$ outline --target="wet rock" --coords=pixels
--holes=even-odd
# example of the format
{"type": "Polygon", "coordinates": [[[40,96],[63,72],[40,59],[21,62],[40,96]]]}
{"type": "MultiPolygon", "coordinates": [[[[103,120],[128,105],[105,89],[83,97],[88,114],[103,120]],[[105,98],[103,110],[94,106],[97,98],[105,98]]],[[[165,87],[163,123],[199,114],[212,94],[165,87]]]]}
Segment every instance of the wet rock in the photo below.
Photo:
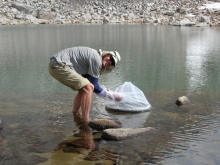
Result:
{"type": "Polygon", "coordinates": [[[30,165],[39,164],[44,162],[48,160],[47,159],[39,156],[35,156],[33,152],[33,154],[24,154],[24,150],[19,147],[16,146],[17,144],[12,142],[11,145],[12,145],[15,147],[13,149],[7,148],[9,147],[4,145],[2,146],[1,144],[0,157],[0,164],[3,165],[30,165]]]}
{"type": "Polygon", "coordinates": [[[115,140],[117,141],[131,138],[142,135],[147,134],[152,134],[156,132],[156,129],[151,127],[147,127],[145,128],[135,128],[137,129],[127,128],[111,129],[107,129],[103,131],[102,136],[103,139],[110,140],[115,140]]]}
{"type": "Polygon", "coordinates": [[[88,124],[91,128],[99,130],[102,130],[110,128],[121,128],[122,126],[120,122],[111,120],[110,119],[106,119],[102,118],[104,119],[97,119],[93,120],[88,124]]]}
{"type": "Polygon", "coordinates": [[[93,163],[95,163],[95,165],[99,165],[112,164],[112,165],[115,164],[116,164],[116,163],[119,159],[119,157],[117,153],[112,153],[110,150],[110,152],[107,150],[103,152],[95,151],[93,151],[89,153],[88,154],[84,159],[85,160],[94,161],[98,161],[93,163]],[[105,161],[100,161],[100,160],[104,160],[105,161]]]}
{"type": "Polygon", "coordinates": [[[94,161],[98,160],[98,158],[99,154],[95,151],[93,152],[88,153],[88,155],[83,159],[85,160],[94,161]]]}
{"type": "Polygon", "coordinates": [[[176,101],[176,105],[179,106],[185,105],[190,103],[190,101],[186,96],[183,96],[179,97],[176,101]]]}
{"type": "Polygon", "coordinates": [[[63,152],[67,153],[71,153],[76,152],[76,149],[73,147],[65,147],[61,150],[63,150],[63,152]]]}
{"type": "Polygon", "coordinates": [[[98,161],[100,159],[95,156],[88,156],[83,159],[85,160],[94,161],[98,161]]]}
{"type": "Polygon", "coordinates": [[[75,149],[78,154],[88,155],[89,151],[87,149],[81,148],[77,148],[75,149]]]}
{"type": "Polygon", "coordinates": [[[68,153],[76,153],[86,155],[89,153],[89,148],[90,148],[88,144],[89,142],[85,139],[82,138],[77,140],[71,141],[65,141],[59,144],[58,149],[59,150],[60,148],[63,152],[68,153]]]}

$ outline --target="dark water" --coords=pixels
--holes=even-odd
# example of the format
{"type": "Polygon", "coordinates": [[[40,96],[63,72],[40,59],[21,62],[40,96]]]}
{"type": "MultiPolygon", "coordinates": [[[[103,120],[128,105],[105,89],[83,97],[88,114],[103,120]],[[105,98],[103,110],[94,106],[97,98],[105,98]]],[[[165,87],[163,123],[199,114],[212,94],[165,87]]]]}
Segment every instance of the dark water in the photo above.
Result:
{"type": "Polygon", "coordinates": [[[128,165],[141,164],[192,164],[216,165],[220,163],[220,68],[220,27],[208,27],[200,28],[142,25],[31,25],[25,26],[0,26],[0,118],[4,125],[3,129],[0,134],[0,164],[8,165],[15,164],[21,165],[40,164],[46,165],[105,164],[124,164],[128,165]],[[140,113],[118,113],[104,110],[104,101],[94,95],[90,118],[109,118],[120,121],[124,127],[132,128],[153,127],[158,129],[157,134],[141,136],[131,139],[118,142],[101,140],[100,133],[85,127],[81,128],[76,124],[78,119],[73,117],[71,113],[73,99],[76,93],[56,81],[48,74],[47,67],[50,56],[65,48],[82,45],[105,50],[117,50],[122,55],[122,61],[113,73],[102,76],[100,82],[113,90],[126,81],[131,82],[142,90],[152,106],[151,111],[140,113]],[[191,105],[178,108],[174,103],[177,98],[184,95],[191,99],[191,105]]]}

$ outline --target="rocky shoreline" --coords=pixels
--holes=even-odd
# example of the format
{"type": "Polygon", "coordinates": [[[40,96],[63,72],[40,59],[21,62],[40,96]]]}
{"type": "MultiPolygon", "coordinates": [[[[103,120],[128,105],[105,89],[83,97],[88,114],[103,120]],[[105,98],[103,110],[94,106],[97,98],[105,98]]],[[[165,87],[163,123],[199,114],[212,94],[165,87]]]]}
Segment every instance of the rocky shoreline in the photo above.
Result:
{"type": "Polygon", "coordinates": [[[89,24],[87,23],[96,24],[110,24],[114,23],[121,24],[131,23],[146,24],[156,24],[178,26],[220,26],[220,0],[206,1],[208,0],[180,0],[176,1],[172,0],[119,0],[121,1],[113,0],[0,0],[0,25],[36,24],[89,24]]]}

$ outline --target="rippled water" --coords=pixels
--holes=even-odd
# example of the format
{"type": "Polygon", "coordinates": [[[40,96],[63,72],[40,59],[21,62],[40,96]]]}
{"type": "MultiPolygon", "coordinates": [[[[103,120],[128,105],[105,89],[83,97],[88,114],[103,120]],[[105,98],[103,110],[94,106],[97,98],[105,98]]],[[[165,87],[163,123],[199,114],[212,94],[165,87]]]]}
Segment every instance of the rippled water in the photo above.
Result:
{"type": "Polygon", "coordinates": [[[220,27],[207,27],[203,28],[138,25],[27,25],[25,26],[0,26],[0,58],[0,118],[4,127],[0,134],[0,164],[16,164],[20,165],[41,164],[45,165],[70,164],[132,164],[200,164],[215,165],[220,164],[219,148],[220,144],[220,63],[220,27]],[[140,113],[119,113],[105,110],[104,100],[94,95],[90,118],[108,118],[120,121],[124,128],[139,128],[151,126],[159,130],[156,134],[141,136],[117,142],[113,141],[107,141],[100,139],[101,133],[86,127],[81,127],[77,124],[78,118],[73,118],[71,113],[73,99],[76,93],[56,81],[48,74],[47,67],[50,56],[65,48],[82,45],[105,50],[119,50],[123,60],[113,73],[102,76],[100,82],[113,90],[126,81],[131,82],[142,90],[152,106],[151,111],[140,113]],[[178,107],[174,104],[176,99],[185,94],[191,101],[190,105],[178,107]]]}

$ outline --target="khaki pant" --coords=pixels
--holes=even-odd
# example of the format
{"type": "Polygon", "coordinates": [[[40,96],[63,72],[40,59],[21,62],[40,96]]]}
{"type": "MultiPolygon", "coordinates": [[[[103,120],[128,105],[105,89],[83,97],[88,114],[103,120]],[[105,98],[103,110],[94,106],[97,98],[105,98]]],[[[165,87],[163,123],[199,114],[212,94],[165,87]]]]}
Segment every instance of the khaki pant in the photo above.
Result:
{"type": "Polygon", "coordinates": [[[52,77],[53,77],[60,82],[65,85],[73,89],[74,90],[78,90],[82,88],[90,83],[89,80],[83,77],[73,70],[73,69],[66,65],[60,65],[55,59],[51,59],[49,65],[48,70],[52,77]]]}

